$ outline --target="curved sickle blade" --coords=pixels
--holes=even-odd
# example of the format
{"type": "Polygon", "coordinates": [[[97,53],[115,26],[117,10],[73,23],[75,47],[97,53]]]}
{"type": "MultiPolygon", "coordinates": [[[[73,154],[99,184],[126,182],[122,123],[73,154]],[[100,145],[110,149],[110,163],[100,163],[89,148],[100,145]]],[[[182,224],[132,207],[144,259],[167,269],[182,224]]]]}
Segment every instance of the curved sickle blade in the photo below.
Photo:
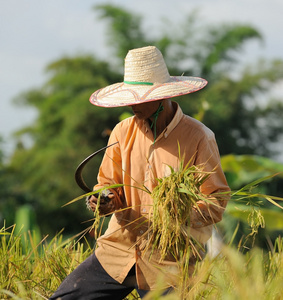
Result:
{"type": "Polygon", "coordinates": [[[92,189],[89,188],[85,182],[82,176],[82,173],[83,169],[88,162],[95,156],[101,152],[114,145],[118,143],[119,142],[116,142],[112,144],[104,147],[93,153],[83,160],[77,168],[75,174],[75,178],[76,182],[81,189],[87,193],[92,192],[92,189]]]}

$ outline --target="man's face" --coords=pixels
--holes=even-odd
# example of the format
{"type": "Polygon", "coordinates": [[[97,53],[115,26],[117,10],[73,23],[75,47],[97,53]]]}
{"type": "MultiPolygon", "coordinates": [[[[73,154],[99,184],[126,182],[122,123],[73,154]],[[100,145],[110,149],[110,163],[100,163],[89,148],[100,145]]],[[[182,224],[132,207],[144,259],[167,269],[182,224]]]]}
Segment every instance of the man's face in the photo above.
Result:
{"type": "Polygon", "coordinates": [[[142,119],[144,120],[148,119],[158,110],[159,106],[162,101],[151,101],[153,102],[148,102],[134,105],[130,106],[132,108],[133,112],[136,116],[138,119],[142,119]]]}

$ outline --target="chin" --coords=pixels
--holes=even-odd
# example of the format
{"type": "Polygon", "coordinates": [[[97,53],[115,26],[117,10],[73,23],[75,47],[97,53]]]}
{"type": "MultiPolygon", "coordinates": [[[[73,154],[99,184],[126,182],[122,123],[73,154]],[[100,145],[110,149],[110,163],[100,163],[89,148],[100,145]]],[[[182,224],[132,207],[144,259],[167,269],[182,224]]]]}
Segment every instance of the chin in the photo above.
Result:
{"type": "Polygon", "coordinates": [[[137,118],[141,120],[144,119],[143,115],[139,113],[134,113],[137,118]]]}

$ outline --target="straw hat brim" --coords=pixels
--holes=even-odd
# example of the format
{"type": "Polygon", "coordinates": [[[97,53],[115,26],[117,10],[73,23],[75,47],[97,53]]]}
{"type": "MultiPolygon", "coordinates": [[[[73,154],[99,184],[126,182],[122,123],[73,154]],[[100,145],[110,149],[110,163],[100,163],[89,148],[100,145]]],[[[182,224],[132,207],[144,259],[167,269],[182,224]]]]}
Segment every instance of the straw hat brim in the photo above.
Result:
{"type": "Polygon", "coordinates": [[[206,80],[198,77],[184,76],[170,76],[170,79],[164,83],[155,83],[152,85],[134,84],[130,84],[122,82],[110,85],[104,88],[98,90],[92,94],[89,100],[93,105],[104,107],[114,107],[129,106],[137,104],[175,97],[195,92],[205,87],[207,84],[206,80]]]}

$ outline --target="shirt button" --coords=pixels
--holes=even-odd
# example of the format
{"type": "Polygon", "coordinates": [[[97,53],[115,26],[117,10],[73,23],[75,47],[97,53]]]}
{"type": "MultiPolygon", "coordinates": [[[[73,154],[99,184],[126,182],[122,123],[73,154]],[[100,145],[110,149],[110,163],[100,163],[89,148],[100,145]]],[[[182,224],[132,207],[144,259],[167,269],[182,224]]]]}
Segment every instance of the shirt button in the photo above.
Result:
{"type": "Polygon", "coordinates": [[[143,212],[145,213],[147,211],[146,208],[143,208],[142,211],[143,212]]]}
{"type": "Polygon", "coordinates": [[[164,137],[167,138],[168,136],[168,134],[166,133],[164,133],[164,137]]]}
{"type": "Polygon", "coordinates": [[[142,230],[140,230],[140,234],[143,234],[145,232],[142,230]]]}
{"type": "Polygon", "coordinates": [[[139,252],[138,250],[137,255],[140,256],[141,254],[140,250],[139,252]]]}

